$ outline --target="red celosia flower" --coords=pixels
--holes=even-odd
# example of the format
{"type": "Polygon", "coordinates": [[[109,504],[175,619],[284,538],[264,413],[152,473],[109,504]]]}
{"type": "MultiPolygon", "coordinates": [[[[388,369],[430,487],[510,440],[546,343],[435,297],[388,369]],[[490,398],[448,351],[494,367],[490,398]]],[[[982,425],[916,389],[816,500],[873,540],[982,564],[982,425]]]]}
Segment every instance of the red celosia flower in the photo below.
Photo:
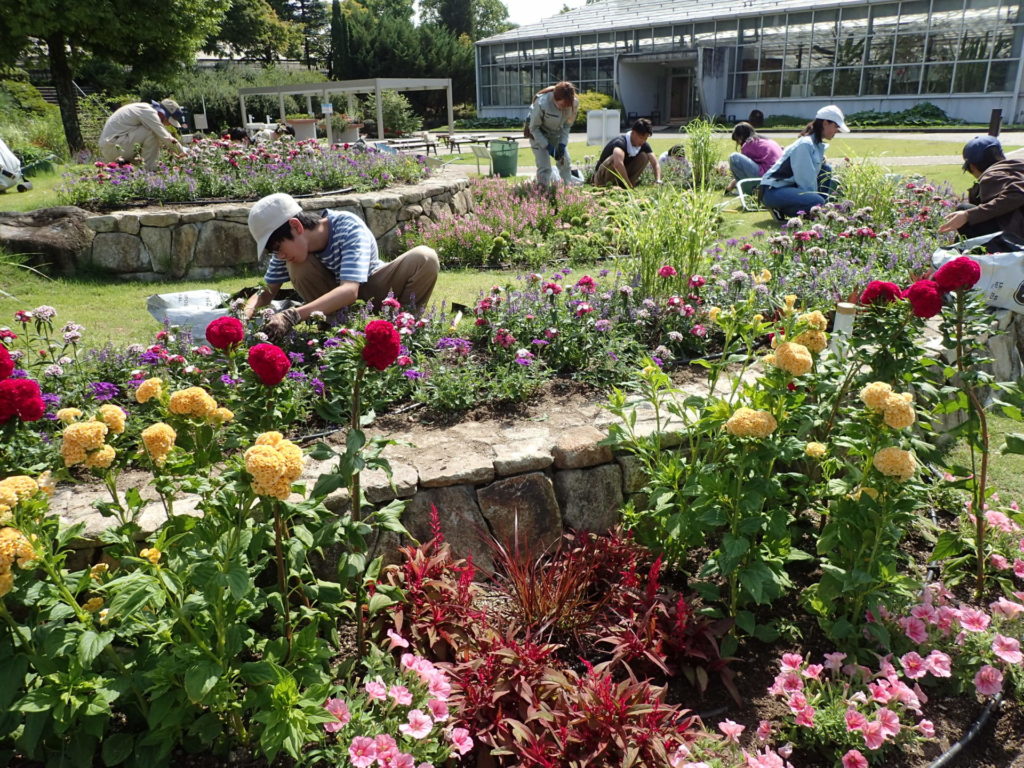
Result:
{"type": "Polygon", "coordinates": [[[904,291],[903,297],[909,301],[914,315],[921,318],[930,318],[936,315],[941,311],[942,303],[942,291],[936,282],[925,279],[916,282],[904,291]]]}
{"type": "Polygon", "coordinates": [[[961,256],[950,261],[943,265],[933,274],[932,279],[943,291],[952,291],[968,289],[974,286],[980,278],[981,272],[980,265],[973,259],[967,256],[961,256]]]}
{"type": "Polygon", "coordinates": [[[291,367],[291,362],[283,350],[275,345],[267,343],[262,343],[249,348],[248,363],[262,383],[267,386],[274,386],[281,382],[291,367]]]}
{"type": "Polygon", "coordinates": [[[214,319],[206,328],[206,337],[212,346],[222,350],[226,350],[242,342],[245,333],[243,324],[237,318],[227,316],[214,319]]]}
{"type": "Polygon", "coordinates": [[[42,398],[38,383],[30,379],[6,379],[0,382],[0,424],[7,423],[12,417],[17,416],[23,421],[35,421],[40,419],[45,411],[45,404],[42,398]]]}
{"type": "Polygon", "coordinates": [[[899,286],[892,282],[880,281],[870,281],[859,298],[862,305],[877,304],[887,304],[893,301],[901,298],[901,290],[899,286]]]}
{"type": "Polygon", "coordinates": [[[382,371],[395,362],[400,350],[400,335],[393,325],[385,320],[374,320],[367,325],[364,332],[365,336],[365,344],[361,352],[363,360],[368,366],[382,371]]]}
{"type": "Polygon", "coordinates": [[[0,380],[7,379],[13,371],[15,366],[13,361],[6,347],[2,344],[0,344],[0,380]]]}

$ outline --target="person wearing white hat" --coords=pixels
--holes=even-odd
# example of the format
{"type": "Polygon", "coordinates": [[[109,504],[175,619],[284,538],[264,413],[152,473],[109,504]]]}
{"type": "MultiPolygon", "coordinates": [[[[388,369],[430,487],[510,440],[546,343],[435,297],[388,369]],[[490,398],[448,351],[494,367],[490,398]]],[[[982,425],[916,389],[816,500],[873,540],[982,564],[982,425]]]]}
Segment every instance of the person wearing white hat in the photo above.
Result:
{"type": "Polygon", "coordinates": [[[271,256],[264,276],[265,288],[249,299],[243,312],[249,319],[257,308],[267,305],[275,298],[283,283],[290,281],[305,303],[274,314],[263,328],[272,339],[281,339],[298,323],[308,319],[313,312],[332,314],[358,300],[372,301],[377,310],[391,294],[408,310],[425,307],[431,296],[439,271],[437,252],[426,246],[418,246],[385,263],[380,260],[376,239],[362,219],[352,213],[327,209],[317,213],[305,211],[295,199],[284,193],[275,193],[261,199],[249,210],[248,225],[257,246],[257,256],[268,250],[271,256]]]}
{"type": "Polygon", "coordinates": [[[141,157],[145,168],[150,171],[157,167],[161,149],[165,147],[175,155],[185,156],[185,150],[175,137],[168,132],[165,126],[169,125],[180,129],[184,116],[181,107],[172,99],[168,98],[158,102],[139,102],[122,106],[111,115],[106,122],[99,138],[99,150],[104,161],[109,162],[120,160],[132,162],[141,157]]]}
{"type": "Polygon", "coordinates": [[[840,132],[850,132],[839,106],[829,105],[818,110],[812,123],[808,125],[799,139],[788,147],[777,161],[762,176],[760,192],[763,204],[787,217],[808,211],[813,207],[824,204],[835,191],[835,184],[831,176],[831,168],[824,161],[827,142],[840,132]]]}

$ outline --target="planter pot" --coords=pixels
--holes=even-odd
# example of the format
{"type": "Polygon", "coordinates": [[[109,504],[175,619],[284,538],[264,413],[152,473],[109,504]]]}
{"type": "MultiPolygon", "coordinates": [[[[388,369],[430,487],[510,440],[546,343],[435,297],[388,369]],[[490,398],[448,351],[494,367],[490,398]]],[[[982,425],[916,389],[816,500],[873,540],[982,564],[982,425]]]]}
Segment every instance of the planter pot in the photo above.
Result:
{"type": "Polygon", "coordinates": [[[360,131],[363,126],[361,123],[349,123],[332,138],[335,143],[354,143],[358,141],[360,137],[360,131]]]}
{"type": "Polygon", "coordinates": [[[301,140],[316,139],[316,124],[317,120],[313,118],[303,118],[301,119],[290,119],[286,120],[287,124],[295,129],[295,139],[301,141],[301,140]]]}

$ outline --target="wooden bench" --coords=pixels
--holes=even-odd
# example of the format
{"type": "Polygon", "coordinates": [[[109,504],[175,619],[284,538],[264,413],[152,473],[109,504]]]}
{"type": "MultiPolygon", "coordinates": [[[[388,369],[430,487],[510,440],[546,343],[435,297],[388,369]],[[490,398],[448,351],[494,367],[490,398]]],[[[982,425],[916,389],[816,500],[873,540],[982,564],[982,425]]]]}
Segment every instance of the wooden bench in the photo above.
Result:
{"type": "Polygon", "coordinates": [[[391,139],[387,141],[388,145],[400,151],[423,149],[425,154],[430,154],[431,150],[437,155],[437,142],[423,138],[409,138],[405,139],[391,139]]]}
{"type": "Polygon", "coordinates": [[[485,134],[465,135],[453,135],[449,134],[441,137],[448,146],[449,152],[457,152],[461,155],[461,146],[464,144],[470,145],[475,144],[481,144],[486,145],[496,137],[485,134]]]}

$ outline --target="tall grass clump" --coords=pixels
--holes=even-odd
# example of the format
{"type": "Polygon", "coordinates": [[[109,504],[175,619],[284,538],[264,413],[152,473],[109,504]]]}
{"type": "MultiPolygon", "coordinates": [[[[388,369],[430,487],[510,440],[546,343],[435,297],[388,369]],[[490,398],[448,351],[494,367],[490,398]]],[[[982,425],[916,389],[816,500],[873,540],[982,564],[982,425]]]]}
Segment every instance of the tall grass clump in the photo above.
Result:
{"type": "Polygon", "coordinates": [[[632,256],[639,289],[644,295],[654,297],[672,294],[685,294],[691,276],[706,271],[707,251],[719,236],[722,220],[717,203],[721,200],[717,190],[706,188],[680,188],[665,184],[651,194],[642,196],[630,191],[627,203],[614,215],[619,231],[621,248],[632,256]],[[673,270],[662,270],[669,265],[673,270]]]}
{"type": "Polygon", "coordinates": [[[688,138],[687,142],[686,155],[692,167],[694,186],[698,188],[706,188],[711,186],[715,167],[721,158],[719,149],[714,139],[714,132],[720,128],[713,121],[702,118],[696,118],[687,125],[686,130],[688,138]]]}
{"type": "Polygon", "coordinates": [[[876,222],[885,226],[891,226],[901,214],[901,207],[892,202],[903,195],[904,178],[899,174],[893,174],[870,158],[856,158],[836,168],[834,172],[838,182],[838,197],[850,202],[854,209],[871,208],[876,222]]]}

